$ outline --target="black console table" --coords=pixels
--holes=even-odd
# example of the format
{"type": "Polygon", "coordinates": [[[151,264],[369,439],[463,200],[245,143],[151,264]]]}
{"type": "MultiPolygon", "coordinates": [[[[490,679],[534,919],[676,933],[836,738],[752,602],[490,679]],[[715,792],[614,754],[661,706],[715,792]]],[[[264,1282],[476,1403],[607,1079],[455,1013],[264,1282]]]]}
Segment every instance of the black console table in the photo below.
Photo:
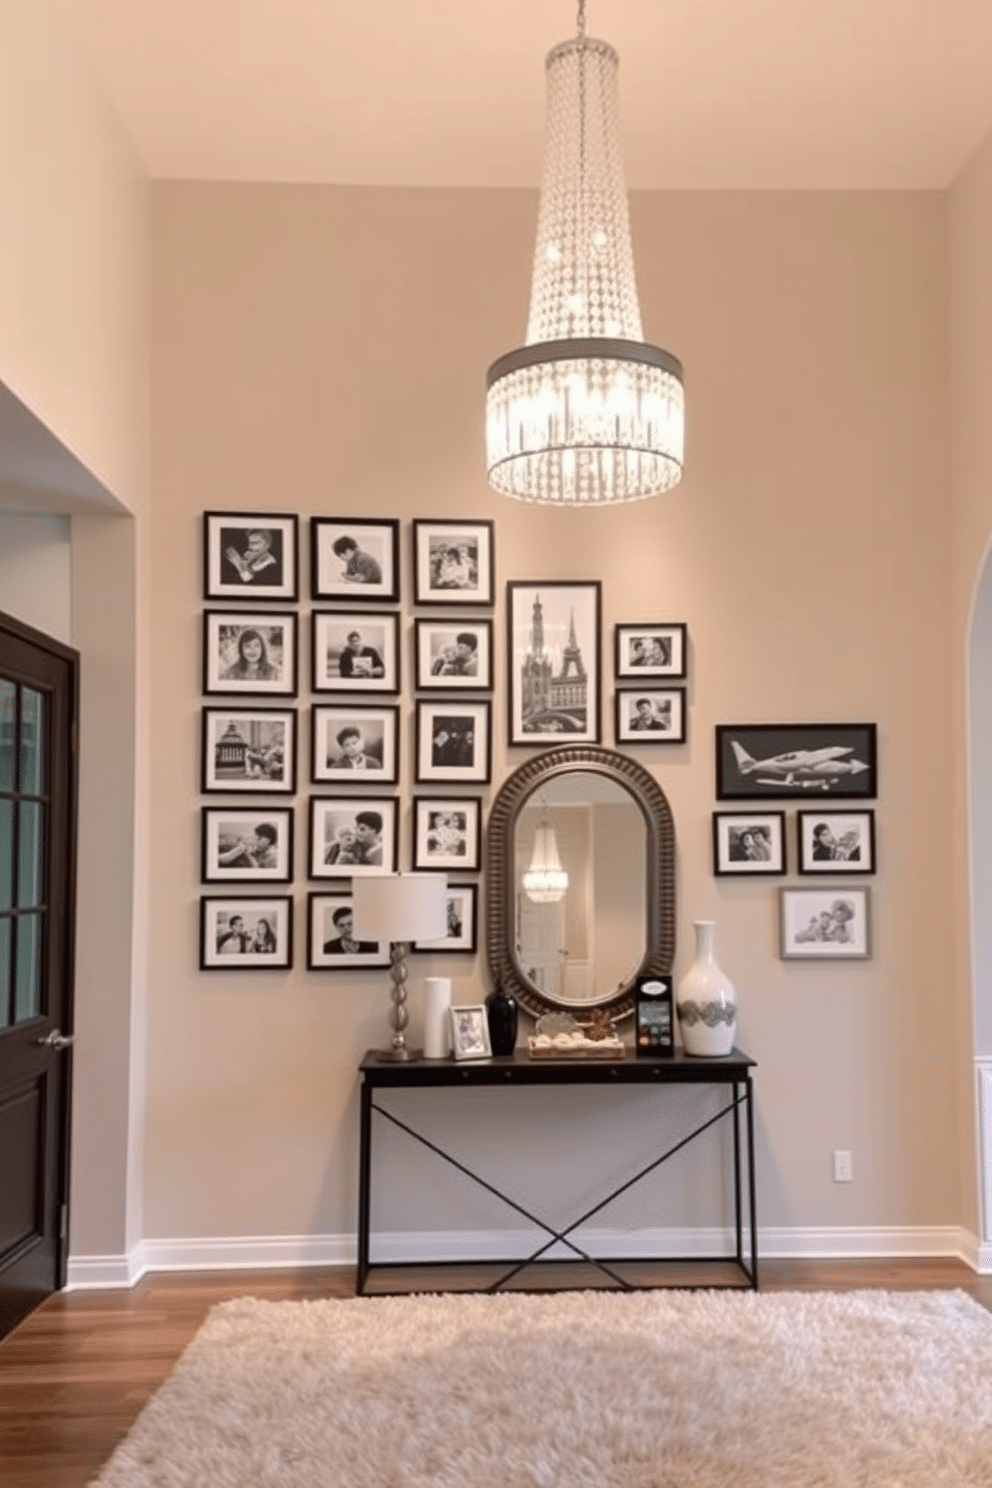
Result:
{"type": "MultiPolygon", "coordinates": [[[[422,1262],[371,1262],[370,1257],[370,1217],[373,1183],[373,1116],[388,1121],[543,1230],[547,1239],[529,1255],[508,1262],[437,1262],[438,1267],[471,1266],[499,1273],[476,1288],[494,1292],[525,1281],[527,1289],[545,1289],[543,1283],[530,1280],[563,1265],[546,1259],[546,1252],[562,1241],[575,1256],[564,1267],[594,1267],[598,1284],[629,1290],[655,1284],[758,1287],[758,1258],[755,1179],[752,1069],[756,1062],[736,1048],[728,1056],[716,1058],[689,1057],[679,1051],[672,1057],[642,1057],[631,1053],[619,1060],[534,1060],[524,1051],[505,1057],[474,1061],[435,1060],[416,1057],[406,1062],[390,1062],[371,1050],[362,1061],[359,1179],[357,1295],[368,1295],[371,1273],[429,1271],[422,1262]],[[378,1092],[402,1089],[500,1087],[510,1092],[521,1087],[575,1085],[604,1088],[630,1084],[670,1087],[707,1085],[721,1088],[720,1108],[617,1187],[606,1198],[561,1230],[543,1221],[377,1102],[378,1092]],[[582,1224],[723,1119],[732,1122],[736,1252],[725,1257],[693,1257],[595,1258],[569,1237],[582,1224]],[[686,1266],[713,1268],[714,1260],[731,1267],[732,1281],[686,1282],[686,1266]],[[669,1272],[667,1281],[644,1280],[647,1270],[669,1272]],[[633,1267],[639,1275],[635,1282],[622,1274],[633,1267]]],[[[445,1287],[426,1284],[418,1277],[416,1290],[441,1290],[445,1287]]],[[[376,1293],[410,1289],[376,1286],[376,1293]]]]}

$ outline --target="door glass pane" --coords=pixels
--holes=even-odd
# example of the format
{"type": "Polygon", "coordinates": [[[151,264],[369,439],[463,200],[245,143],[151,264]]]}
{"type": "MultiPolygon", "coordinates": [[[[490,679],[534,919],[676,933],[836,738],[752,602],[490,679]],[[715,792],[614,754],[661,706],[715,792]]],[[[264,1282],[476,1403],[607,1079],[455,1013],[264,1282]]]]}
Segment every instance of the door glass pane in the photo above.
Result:
{"type": "Polygon", "coordinates": [[[25,686],[22,690],[21,713],[21,767],[20,792],[26,794],[42,794],[45,776],[44,761],[44,712],[45,700],[43,695],[25,686]]]}
{"type": "Polygon", "coordinates": [[[13,803],[6,799],[0,799],[0,910],[9,909],[12,905],[13,874],[12,870],[13,852],[13,803]]]}
{"type": "Polygon", "coordinates": [[[19,833],[18,854],[19,862],[18,885],[18,907],[30,907],[40,905],[42,901],[43,857],[42,831],[43,827],[43,808],[40,803],[22,801],[19,806],[19,833]]]}
{"type": "Polygon", "coordinates": [[[9,918],[2,918],[0,922],[0,1028],[7,1026],[9,1019],[10,956],[11,922],[9,918]]]}
{"type": "Polygon", "coordinates": [[[12,791],[15,787],[15,769],[14,734],[16,723],[16,685],[5,679],[0,679],[0,790],[12,791]]]}
{"type": "Polygon", "coordinates": [[[41,930],[42,918],[40,914],[28,914],[17,917],[16,993],[15,1000],[15,1022],[20,1022],[39,1015],[41,1011],[41,930]]]}

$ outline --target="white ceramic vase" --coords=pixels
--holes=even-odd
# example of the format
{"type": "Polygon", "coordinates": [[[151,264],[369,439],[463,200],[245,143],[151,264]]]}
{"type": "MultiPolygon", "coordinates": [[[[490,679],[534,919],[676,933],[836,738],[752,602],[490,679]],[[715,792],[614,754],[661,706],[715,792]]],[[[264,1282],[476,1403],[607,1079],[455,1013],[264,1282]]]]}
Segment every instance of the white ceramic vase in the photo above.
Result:
{"type": "Polygon", "coordinates": [[[728,1055],[733,1047],[737,1026],[737,994],[732,982],[716,961],[714,951],[714,921],[693,921],[696,942],[695,959],[678,983],[675,1000],[683,1046],[687,1056],[718,1057],[728,1055]]]}

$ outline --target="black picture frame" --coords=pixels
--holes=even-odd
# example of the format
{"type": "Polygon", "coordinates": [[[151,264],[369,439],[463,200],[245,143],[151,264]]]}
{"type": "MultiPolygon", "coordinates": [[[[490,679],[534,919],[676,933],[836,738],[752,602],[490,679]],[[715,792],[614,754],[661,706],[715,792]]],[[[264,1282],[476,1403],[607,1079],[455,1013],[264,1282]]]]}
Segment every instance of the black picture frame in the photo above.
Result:
{"type": "Polygon", "coordinates": [[[448,927],[445,937],[434,941],[414,941],[413,950],[442,954],[476,954],[477,945],[478,884],[449,884],[446,891],[448,927]]]}
{"type": "Polygon", "coordinates": [[[493,605],[495,590],[495,552],[494,523],[492,519],[443,520],[417,518],[412,523],[414,589],[414,602],[419,605],[493,605]]]}
{"type": "Polygon", "coordinates": [[[385,941],[356,941],[354,950],[349,948],[347,940],[343,937],[341,920],[353,906],[353,896],[345,890],[337,891],[312,891],[308,893],[307,910],[307,969],[314,971],[323,970],[334,971],[384,967],[390,965],[390,944],[385,941]]]}
{"type": "Polygon", "coordinates": [[[210,806],[201,808],[201,883],[291,883],[293,876],[293,841],[294,813],[291,807],[276,807],[260,803],[254,806],[210,806]]]}
{"type": "Polygon", "coordinates": [[[398,601],[400,594],[399,545],[399,520],[394,518],[321,516],[310,518],[311,598],[316,601],[340,600],[352,604],[398,601]]]}
{"type": "Polygon", "coordinates": [[[259,972],[291,969],[293,962],[293,900],[291,895],[258,896],[233,894],[226,896],[203,895],[200,900],[199,966],[201,971],[259,972]],[[267,938],[262,927],[267,927],[267,938]]]}
{"type": "Polygon", "coordinates": [[[643,680],[660,679],[678,680],[687,678],[688,656],[687,624],[683,622],[647,622],[642,624],[621,623],[614,626],[614,671],[617,679],[643,680]]]}
{"type": "Polygon", "coordinates": [[[785,824],[785,811],[715,811],[712,817],[713,869],[714,876],[780,876],[787,872],[785,824]]]}
{"type": "Polygon", "coordinates": [[[877,795],[876,727],[874,723],[798,723],[790,724],[716,724],[716,796],[720,800],[764,798],[822,800],[827,798],[870,799],[877,795]]]}
{"type": "Polygon", "coordinates": [[[799,873],[805,875],[875,875],[876,868],[875,811],[870,808],[861,809],[820,811],[802,810],[796,813],[797,861],[799,873]]]}
{"type": "Polygon", "coordinates": [[[512,580],[507,583],[507,698],[508,740],[510,745],[599,743],[601,706],[601,581],[512,580]]]}
{"type": "Polygon", "coordinates": [[[614,726],[616,743],[629,746],[648,746],[682,744],[686,742],[688,722],[687,693],[685,686],[661,687],[649,685],[635,689],[617,690],[614,695],[614,726]]]}
{"type": "Polygon", "coordinates": [[[298,600],[298,541],[299,519],[296,515],[207,510],[203,515],[203,594],[206,601],[247,601],[253,604],[260,603],[292,602],[298,600]]]}
{"type": "Polygon", "coordinates": [[[208,610],[203,611],[202,656],[203,691],[207,695],[257,695],[295,697],[297,692],[298,617],[295,612],[208,610]]]}
{"type": "Polygon", "coordinates": [[[311,650],[312,690],[316,693],[339,692],[397,694],[400,690],[399,614],[394,611],[315,611],[311,613],[311,650]],[[357,645],[352,642],[352,637],[358,637],[357,645]]]}
{"type": "Polygon", "coordinates": [[[491,777],[492,710],[490,700],[453,698],[440,701],[418,699],[415,707],[415,783],[420,784],[438,783],[487,784],[491,777]]]}
{"type": "Polygon", "coordinates": [[[312,879],[370,876],[396,871],[398,851],[398,801],[396,797],[312,796],[309,802],[308,827],[308,876],[312,879]],[[369,829],[377,820],[379,829],[372,832],[371,845],[367,839],[369,829]]]}
{"type": "Polygon", "coordinates": [[[415,618],[413,627],[415,687],[420,691],[491,691],[493,684],[493,623],[491,619],[432,618],[415,618]]]}
{"type": "Polygon", "coordinates": [[[333,704],[314,704],[311,709],[311,779],[313,783],[361,786],[366,789],[370,786],[398,783],[399,766],[399,706],[395,704],[370,704],[356,698],[352,701],[333,704]]]}
{"type": "Polygon", "coordinates": [[[296,710],[270,707],[209,707],[202,708],[201,729],[200,789],[203,794],[293,794],[296,789],[296,710]]]}
{"type": "Polygon", "coordinates": [[[413,836],[412,867],[414,871],[427,870],[465,872],[479,870],[481,858],[482,807],[480,797],[418,796],[413,797],[413,836]]]}

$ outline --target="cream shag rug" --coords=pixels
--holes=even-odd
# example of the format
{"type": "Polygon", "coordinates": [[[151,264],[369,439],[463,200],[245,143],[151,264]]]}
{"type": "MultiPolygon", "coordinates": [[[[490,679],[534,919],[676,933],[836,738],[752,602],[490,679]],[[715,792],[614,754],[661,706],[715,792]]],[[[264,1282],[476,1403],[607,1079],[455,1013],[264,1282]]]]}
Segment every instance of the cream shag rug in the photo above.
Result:
{"type": "Polygon", "coordinates": [[[992,1316],[962,1292],[722,1293],[711,1291],[387,1298],[275,1303],[244,1299],[218,1305],[96,1481],[103,1488],[550,1488],[949,1488],[992,1486],[992,1316]]]}

